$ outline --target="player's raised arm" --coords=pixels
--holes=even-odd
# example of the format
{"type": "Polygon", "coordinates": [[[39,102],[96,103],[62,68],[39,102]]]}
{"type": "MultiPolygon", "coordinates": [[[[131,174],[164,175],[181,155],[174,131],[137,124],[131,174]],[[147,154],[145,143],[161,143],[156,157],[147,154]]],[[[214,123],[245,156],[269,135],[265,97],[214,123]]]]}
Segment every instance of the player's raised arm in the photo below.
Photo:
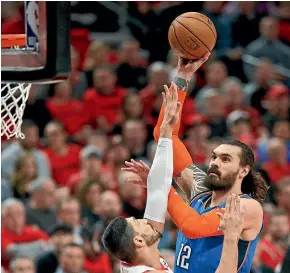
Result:
{"type": "Polygon", "coordinates": [[[180,104],[178,101],[178,95],[176,86],[172,82],[170,90],[165,85],[165,91],[163,94],[163,103],[165,107],[164,118],[160,130],[160,136],[156,152],[151,169],[150,170],[147,181],[147,200],[144,217],[149,220],[154,227],[159,233],[163,232],[167,208],[168,193],[169,193],[172,181],[173,171],[173,158],[172,135],[172,131],[179,118],[180,104]]]}
{"type": "Polygon", "coordinates": [[[238,264],[238,241],[240,236],[243,229],[244,217],[244,208],[245,207],[241,208],[240,196],[234,194],[227,197],[227,202],[224,215],[218,213],[221,220],[220,227],[224,235],[223,246],[222,253],[219,265],[215,273],[236,273],[239,269],[237,268],[238,264]]]}

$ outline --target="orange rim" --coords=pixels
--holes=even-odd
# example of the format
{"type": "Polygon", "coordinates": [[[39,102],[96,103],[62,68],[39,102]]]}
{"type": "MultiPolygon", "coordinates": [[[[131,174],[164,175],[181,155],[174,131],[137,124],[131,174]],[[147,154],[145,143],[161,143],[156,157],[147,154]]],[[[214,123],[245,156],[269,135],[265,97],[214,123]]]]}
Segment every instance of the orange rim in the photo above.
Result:
{"type": "Polygon", "coordinates": [[[26,46],[26,35],[24,34],[10,34],[6,35],[1,35],[1,48],[10,48],[14,46],[26,46]]]}

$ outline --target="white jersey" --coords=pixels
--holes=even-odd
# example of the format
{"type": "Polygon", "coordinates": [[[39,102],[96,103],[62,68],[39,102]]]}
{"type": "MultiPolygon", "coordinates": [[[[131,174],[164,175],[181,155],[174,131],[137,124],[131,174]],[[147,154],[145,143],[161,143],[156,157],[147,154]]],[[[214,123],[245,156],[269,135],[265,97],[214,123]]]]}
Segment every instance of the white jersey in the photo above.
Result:
{"type": "Polygon", "coordinates": [[[163,273],[173,273],[173,272],[170,268],[165,260],[161,257],[160,258],[161,269],[155,269],[151,267],[144,265],[135,265],[129,264],[125,262],[121,262],[121,267],[120,265],[121,273],[143,273],[152,271],[157,270],[161,270],[165,272],[163,273]]]}

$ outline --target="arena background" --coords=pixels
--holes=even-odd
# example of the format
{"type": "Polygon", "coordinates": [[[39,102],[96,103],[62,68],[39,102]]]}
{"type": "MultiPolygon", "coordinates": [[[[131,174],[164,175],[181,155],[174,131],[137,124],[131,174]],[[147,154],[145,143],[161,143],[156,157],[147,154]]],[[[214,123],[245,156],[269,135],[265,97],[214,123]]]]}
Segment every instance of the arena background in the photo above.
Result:
{"type": "MultiPolygon", "coordinates": [[[[104,251],[99,239],[105,227],[112,218],[121,215],[139,218],[143,216],[146,194],[142,188],[124,183],[128,175],[120,172],[120,167],[131,158],[151,163],[154,156],[156,145],[153,139],[153,129],[158,117],[163,86],[174,78],[177,57],[169,49],[167,37],[168,27],[174,18],[184,12],[195,11],[204,13],[214,22],[218,35],[217,43],[209,61],[194,75],[183,111],[180,135],[191,154],[195,164],[206,170],[210,153],[225,137],[236,138],[251,146],[256,155],[257,167],[264,175],[270,187],[268,198],[264,204],[265,220],[263,233],[253,262],[252,273],[279,272],[289,246],[290,194],[290,120],[289,104],[290,70],[290,2],[191,2],[163,1],[141,2],[88,2],[74,1],[72,5],[71,55],[72,73],[67,82],[49,86],[32,86],[24,116],[25,120],[23,128],[26,140],[2,140],[1,173],[1,202],[13,196],[25,204],[25,223],[31,226],[26,237],[19,237],[7,228],[11,219],[21,228],[22,211],[8,210],[2,217],[1,247],[2,259],[2,271],[8,272],[8,265],[12,258],[24,255],[33,259],[36,265],[35,272],[54,273],[56,268],[42,266],[46,263],[57,266],[51,239],[56,233],[55,224],[62,222],[73,227],[74,242],[84,245],[87,255],[83,269],[89,273],[104,273],[119,272],[118,262],[104,251]],[[3,255],[9,246],[22,244],[27,246],[8,256],[3,255]]],[[[1,34],[24,33],[24,21],[23,2],[1,2],[1,34]]],[[[174,265],[174,253],[177,230],[168,215],[163,239],[160,244],[161,252],[170,265],[174,265]]],[[[82,262],[68,256],[66,262],[77,273],[81,273],[82,262]]],[[[13,266],[10,272],[17,272],[13,266]]]]}

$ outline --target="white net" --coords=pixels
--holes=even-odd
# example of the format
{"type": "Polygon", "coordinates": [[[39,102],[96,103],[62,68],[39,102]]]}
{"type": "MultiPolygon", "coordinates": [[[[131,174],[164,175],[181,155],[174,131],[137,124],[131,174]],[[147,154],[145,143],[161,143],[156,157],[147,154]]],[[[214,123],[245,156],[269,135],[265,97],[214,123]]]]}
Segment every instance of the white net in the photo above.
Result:
{"type": "Polygon", "coordinates": [[[31,83],[18,83],[16,84],[8,83],[1,85],[1,137],[5,136],[9,139],[13,137],[20,138],[24,139],[25,135],[21,132],[21,127],[23,120],[23,116],[27,100],[29,95],[29,91],[31,87],[31,83]]]}

